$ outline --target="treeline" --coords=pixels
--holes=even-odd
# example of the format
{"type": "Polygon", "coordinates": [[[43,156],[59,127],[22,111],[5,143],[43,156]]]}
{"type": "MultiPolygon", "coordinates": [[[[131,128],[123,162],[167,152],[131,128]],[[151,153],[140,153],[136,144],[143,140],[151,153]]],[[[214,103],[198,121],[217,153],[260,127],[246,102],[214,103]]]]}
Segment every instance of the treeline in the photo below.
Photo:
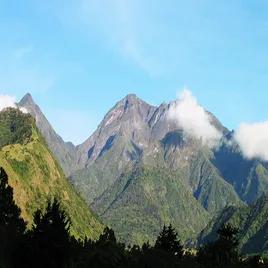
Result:
{"type": "Polygon", "coordinates": [[[57,201],[48,204],[45,212],[37,211],[34,216],[33,228],[30,230],[26,230],[26,225],[20,217],[20,210],[13,201],[13,190],[8,184],[8,178],[4,169],[0,168],[0,268],[17,268],[21,267],[36,268],[89,268],[93,267],[122,268],[139,268],[164,267],[171,268],[176,267],[207,268],[252,267],[268,267],[258,256],[247,258],[243,258],[238,251],[238,243],[236,236],[238,230],[228,225],[223,226],[218,230],[219,237],[216,242],[201,247],[194,252],[184,249],[175,231],[172,226],[165,226],[158,236],[154,245],[146,243],[141,247],[139,246],[126,247],[125,244],[118,242],[112,229],[107,227],[97,241],[86,240],[82,241],[78,241],[69,234],[70,221],[65,213],[61,208],[57,201]]]}

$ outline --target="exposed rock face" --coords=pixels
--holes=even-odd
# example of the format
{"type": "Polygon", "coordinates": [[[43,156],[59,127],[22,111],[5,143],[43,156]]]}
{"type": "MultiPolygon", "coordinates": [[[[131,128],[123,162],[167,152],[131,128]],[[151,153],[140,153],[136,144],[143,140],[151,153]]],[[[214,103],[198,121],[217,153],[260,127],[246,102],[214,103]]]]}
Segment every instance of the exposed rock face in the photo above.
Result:
{"type": "Polygon", "coordinates": [[[29,113],[35,118],[37,127],[45,139],[50,149],[53,153],[59,162],[64,171],[67,176],[70,174],[74,167],[75,151],[75,147],[71,142],[65,143],[63,140],[54,130],[42,112],[38,105],[35,104],[33,100],[31,95],[28,93],[23,97],[19,103],[19,106],[26,108],[29,113]]]}
{"type": "MultiPolygon", "coordinates": [[[[231,185],[222,178],[217,169],[211,162],[213,151],[201,145],[199,141],[185,134],[181,128],[167,116],[172,104],[163,104],[158,107],[151,106],[133,95],[128,95],[111,109],[105,117],[94,134],[84,143],[77,148],[77,165],[79,169],[74,172],[70,178],[73,183],[104,221],[110,224],[125,241],[140,243],[154,237],[164,223],[172,222],[179,229],[179,233],[184,239],[194,237],[207,223],[211,215],[222,209],[227,205],[233,205],[242,203],[231,185]],[[164,189],[164,197],[157,196],[157,191],[160,188],[164,189]],[[139,216],[144,225],[142,231],[138,222],[139,216]],[[189,210],[195,211],[195,218],[190,216],[189,210]],[[189,227],[187,232],[181,225],[189,227]],[[196,224],[192,226],[194,220],[196,224]]],[[[229,132],[219,122],[216,118],[211,115],[211,122],[215,122],[215,127],[223,133],[229,132]]]]}
{"type": "MultiPolygon", "coordinates": [[[[82,168],[90,165],[96,161],[97,159],[101,157],[112,148],[116,140],[121,139],[126,139],[130,140],[139,147],[148,144],[150,140],[150,129],[148,125],[148,120],[154,112],[156,108],[146,103],[139,99],[134,95],[128,95],[114,106],[108,113],[92,136],[77,148],[77,165],[82,168]]],[[[127,158],[127,155],[123,156],[127,158]]]]}
{"type": "Polygon", "coordinates": [[[28,94],[19,104],[24,107],[36,118],[38,127],[65,171],[76,188],[104,221],[113,227],[121,237],[129,242],[141,242],[151,238],[166,223],[172,222],[181,231],[180,235],[192,237],[202,230],[211,217],[226,207],[231,206],[240,206],[244,204],[253,202],[268,190],[268,176],[267,165],[257,160],[249,161],[244,159],[237,145],[228,142],[232,137],[232,132],[225,128],[213,114],[207,112],[211,123],[222,135],[221,145],[217,148],[210,148],[188,134],[174,121],[170,119],[168,115],[173,103],[163,104],[157,107],[148,104],[134,95],[129,95],[117,103],[107,114],[94,133],[83,143],[76,147],[65,143],[54,131],[38,107],[34,103],[28,94]],[[137,220],[140,216],[144,225],[142,231],[137,220]],[[189,210],[195,211],[196,219],[190,217],[189,210]],[[189,226],[188,233],[183,229],[182,225],[189,226]],[[147,238],[145,230],[152,236],[147,238]],[[159,198],[156,196],[159,190],[159,198]]]}

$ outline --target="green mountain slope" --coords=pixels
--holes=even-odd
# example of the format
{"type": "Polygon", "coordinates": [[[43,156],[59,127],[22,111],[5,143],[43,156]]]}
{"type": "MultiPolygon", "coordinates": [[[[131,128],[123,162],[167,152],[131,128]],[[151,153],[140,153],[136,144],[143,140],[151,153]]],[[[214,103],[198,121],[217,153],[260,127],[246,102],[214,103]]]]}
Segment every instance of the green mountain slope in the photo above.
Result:
{"type": "Polygon", "coordinates": [[[80,161],[87,161],[86,167],[72,173],[70,179],[75,187],[87,201],[104,222],[113,227],[118,235],[128,242],[137,243],[153,239],[164,224],[172,223],[177,229],[182,239],[191,239],[201,231],[210,216],[227,206],[238,205],[242,203],[231,185],[224,180],[210,161],[211,151],[197,140],[188,136],[180,129],[169,122],[167,118],[168,105],[162,105],[160,109],[156,109],[133,96],[128,96],[117,104],[105,117],[96,131],[83,146],[79,146],[78,151],[82,152],[80,161]],[[144,194],[146,185],[150,185],[149,189],[154,197],[153,203],[148,201],[148,194],[144,194]],[[168,193],[164,196],[157,196],[157,191],[159,187],[165,188],[168,193]],[[136,166],[141,167],[140,173],[136,171],[136,166]],[[144,200],[144,205],[139,204],[140,200],[144,200]],[[191,215],[192,211],[196,211],[196,215],[191,215]],[[130,182],[136,182],[133,186],[130,182]]]}
{"type": "Polygon", "coordinates": [[[118,180],[94,202],[93,208],[100,216],[102,220],[112,226],[121,239],[127,242],[140,244],[146,241],[153,241],[164,224],[172,224],[178,232],[180,237],[183,241],[195,237],[206,225],[210,219],[209,215],[206,211],[196,200],[192,195],[190,191],[184,184],[178,174],[172,173],[166,169],[144,166],[140,167],[136,167],[132,170],[122,174],[118,180]]]}
{"type": "Polygon", "coordinates": [[[214,241],[217,237],[216,233],[220,226],[225,223],[229,223],[238,228],[240,232],[238,237],[240,242],[240,248],[243,253],[248,254],[257,254],[259,253],[268,254],[268,196],[264,195],[256,201],[252,206],[232,207],[227,208],[220,213],[217,217],[215,217],[203,231],[199,237],[199,243],[214,241]]]}
{"type": "Polygon", "coordinates": [[[70,142],[64,142],[62,138],[57,134],[48,121],[37,104],[34,103],[32,96],[28,93],[23,97],[19,103],[19,106],[27,109],[27,110],[32,116],[35,119],[37,128],[45,139],[48,147],[55,157],[60,164],[67,177],[74,168],[75,158],[75,146],[70,142]]]}
{"type": "Polygon", "coordinates": [[[97,219],[82,199],[78,195],[72,186],[68,182],[59,166],[49,150],[44,140],[37,129],[34,120],[30,115],[21,113],[18,109],[6,109],[0,113],[0,143],[1,147],[0,154],[0,166],[4,168],[9,177],[9,184],[14,188],[14,198],[17,204],[21,209],[23,217],[30,227],[32,220],[32,215],[38,208],[45,209],[47,199],[58,198],[62,207],[70,218],[72,223],[71,230],[72,234],[78,237],[83,238],[87,236],[94,239],[98,237],[103,228],[102,224],[97,219]]]}
{"type": "MultiPolygon", "coordinates": [[[[220,146],[215,148],[210,148],[184,131],[182,127],[169,117],[169,112],[174,102],[163,104],[157,107],[150,105],[131,93],[120,101],[108,112],[94,133],[82,144],[75,147],[63,141],[55,132],[38,107],[33,101],[30,95],[26,95],[19,104],[28,109],[37,122],[37,127],[45,139],[50,149],[58,160],[74,187],[101,218],[104,222],[112,226],[123,239],[127,241],[137,242],[149,239],[155,235],[161,224],[172,222],[179,230],[178,231],[183,239],[192,238],[204,227],[201,223],[216,215],[220,224],[228,216],[243,225],[240,219],[247,218],[242,212],[248,209],[245,204],[252,204],[264,193],[268,192],[268,165],[258,160],[248,160],[244,158],[238,146],[232,138],[233,133],[226,129],[214,115],[208,112],[211,123],[223,136],[220,146]],[[164,196],[157,196],[158,187],[165,188],[168,194],[164,196]],[[238,207],[233,215],[226,207],[238,207]],[[196,218],[191,216],[191,208],[195,211],[199,211],[196,218]],[[140,200],[144,200],[145,204],[139,204],[140,200]],[[222,209],[224,217],[220,217],[222,209]],[[147,188],[152,192],[148,195],[147,188]]],[[[212,221],[207,230],[214,225],[212,221]]]]}
{"type": "MultiPolygon", "coordinates": [[[[244,158],[237,144],[233,140],[231,145],[225,142],[214,152],[214,156],[212,160],[213,165],[218,169],[219,173],[235,190],[239,196],[245,203],[250,204],[254,203],[262,194],[268,192],[268,168],[267,163],[262,162],[258,159],[249,160],[244,158]]],[[[233,134],[230,134],[229,140],[233,134]]]]}
{"type": "MultiPolygon", "coordinates": [[[[210,148],[203,146],[197,141],[186,135],[181,131],[177,131],[167,133],[165,137],[161,141],[162,148],[159,151],[159,159],[162,155],[162,166],[166,165],[170,170],[175,170],[181,174],[184,179],[186,184],[190,187],[194,196],[205,209],[213,216],[227,206],[236,205],[242,205],[242,202],[232,186],[221,177],[217,169],[210,160],[213,153],[210,148]]],[[[153,160],[155,162],[154,157],[153,160]]]]}

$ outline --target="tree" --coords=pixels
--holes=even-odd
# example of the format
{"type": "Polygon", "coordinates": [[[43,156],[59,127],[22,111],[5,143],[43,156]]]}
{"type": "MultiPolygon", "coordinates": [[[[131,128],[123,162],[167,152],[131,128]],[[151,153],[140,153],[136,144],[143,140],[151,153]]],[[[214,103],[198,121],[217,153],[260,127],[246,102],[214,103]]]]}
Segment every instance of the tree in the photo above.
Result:
{"type": "Polygon", "coordinates": [[[69,262],[71,258],[72,254],[72,245],[70,236],[69,231],[70,225],[70,221],[63,210],[61,209],[58,201],[55,199],[53,203],[49,202],[46,211],[44,215],[41,214],[43,213],[39,210],[35,213],[34,218],[34,226],[31,232],[30,237],[33,244],[33,256],[35,257],[33,266],[36,267],[49,267],[53,268],[60,267],[65,267],[65,264],[69,262]]]}
{"type": "Polygon", "coordinates": [[[171,223],[167,228],[165,225],[157,238],[155,245],[155,249],[159,249],[169,253],[170,254],[179,258],[181,258],[183,254],[183,247],[180,240],[178,240],[178,236],[175,230],[172,226],[171,223]]]}
{"type": "Polygon", "coordinates": [[[20,216],[21,212],[19,208],[15,203],[13,199],[13,191],[12,187],[8,185],[8,177],[4,169],[1,166],[0,171],[0,226],[3,227],[7,228],[12,229],[12,232],[14,232],[18,234],[22,234],[25,232],[26,226],[23,220],[20,216]]]}
{"type": "Polygon", "coordinates": [[[198,256],[199,262],[208,267],[230,267],[239,263],[238,245],[238,241],[236,237],[238,233],[238,229],[233,227],[229,224],[225,224],[220,227],[217,233],[218,233],[219,237],[217,241],[213,243],[204,246],[199,249],[198,256]]]}
{"type": "Polygon", "coordinates": [[[116,240],[115,234],[113,230],[108,227],[105,227],[104,231],[103,232],[100,236],[98,242],[98,244],[116,244],[117,241],[116,240]]]}
{"type": "Polygon", "coordinates": [[[8,177],[4,169],[1,166],[0,171],[0,266],[9,267],[14,265],[15,256],[17,256],[19,246],[21,245],[26,228],[26,225],[23,220],[20,216],[21,212],[19,208],[15,203],[13,199],[13,191],[12,187],[8,185],[8,177]]]}
{"type": "Polygon", "coordinates": [[[90,241],[85,244],[83,252],[80,259],[79,267],[84,268],[90,267],[95,268],[103,267],[104,268],[113,268],[124,267],[127,260],[127,256],[124,244],[117,242],[115,235],[113,230],[108,227],[106,227],[103,232],[100,236],[99,239],[95,242],[90,241]]]}

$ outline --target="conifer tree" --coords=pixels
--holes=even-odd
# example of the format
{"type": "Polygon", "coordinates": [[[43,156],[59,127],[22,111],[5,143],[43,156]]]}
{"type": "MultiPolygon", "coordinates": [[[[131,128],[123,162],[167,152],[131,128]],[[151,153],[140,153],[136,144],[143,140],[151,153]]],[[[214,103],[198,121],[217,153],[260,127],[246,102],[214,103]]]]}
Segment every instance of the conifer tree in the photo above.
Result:
{"type": "Polygon", "coordinates": [[[180,240],[178,240],[178,236],[175,230],[172,226],[171,223],[167,228],[165,225],[157,238],[155,245],[155,248],[158,249],[162,250],[171,254],[172,255],[180,258],[183,254],[183,247],[181,244],[180,240]]]}
{"type": "Polygon", "coordinates": [[[52,203],[49,202],[44,216],[40,210],[35,213],[34,220],[34,225],[33,229],[31,233],[31,238],[34,245],[34,254],[37,267],[65,267],[66,263],[70,260],[71,254],[71,250],[72,246],[69,231],[70,225],[70,221],[63,210],[61,209],[58,201],[55,201],[52,203]]]}
{"type": "Polygon", "coordinates": [[[207,267],[230,267],[239,263],[238,245],[238,241],[236,237],[238,233],[238,229],[234,228],[230,224],[226,224],[221,226],[217,233],[218,233],[219,237],[217,241],[213,243],[204,246],[200,248],[198,254],[198,258],[199,262],[207,267]]]}
{"type": "Polygon", "coordinates": [[[8,177],[4,169],[1,166],[0,171],[0,226],[8,228],[17,233],[20,234],[24,233],[25,229],[25,224],[23,220],[20,216],[21,212],[19,208],[15,203],[13,199],[13,191],[12,187],[8,185],[8,177]]]}
{"type": "Polygon", "coordinates": [[[8,183],[8,177],[4,169],[1,166],[0,171],[0,267],[10,267],[14,266],[14,261],[18,256],[19,248],[22,243],[23,238],[26,228],[26,226],[23,220],[20,216],[21,212],[19,208],[15,203],[13,199],[13,191],[12,187],[8,183]]]}

